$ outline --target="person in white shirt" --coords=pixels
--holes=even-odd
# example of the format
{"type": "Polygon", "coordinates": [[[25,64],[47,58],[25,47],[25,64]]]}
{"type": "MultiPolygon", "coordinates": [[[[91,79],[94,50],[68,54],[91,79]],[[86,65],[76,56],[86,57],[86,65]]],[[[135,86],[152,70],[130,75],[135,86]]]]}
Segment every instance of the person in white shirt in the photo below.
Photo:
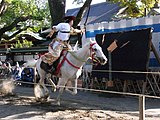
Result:
{"type": "Polygon", "coordinates": [[[72,25],[73,27],[73,22],[75,18],[74,16],[68,16],[64,18],[64,22],[59,23],[57,26],[53,26],[51,32],[47,35],[49,36],[46,36],[51,38],[54,33],[57,32],[58,32],[56,38],[55,37],[49,45],[48,48],[48,53],[44,54],[42,57],[42,59],[41,68],[48,72],[53,73],[54,73],[55,69],[52,64],[60,57],[61,51],[65,48],[67,50],[71,49],[71,47],[68,43],[68,42],[70,35],[71,34],[75,33],[79,33],[83,32],[82,30],[78,30],[73,28],[72,25]]]}

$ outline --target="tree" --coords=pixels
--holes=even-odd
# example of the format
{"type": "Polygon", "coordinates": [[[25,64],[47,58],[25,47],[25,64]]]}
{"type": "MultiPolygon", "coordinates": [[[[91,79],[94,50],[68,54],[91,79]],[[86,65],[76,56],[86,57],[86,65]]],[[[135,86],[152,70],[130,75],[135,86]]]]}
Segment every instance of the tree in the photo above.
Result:
{"type": "Polygon", "coordinates": [[[7,8],[7,3],[3,0],[0,2],[0,16],[2,16],[5,12],[7,8]]]}
{"type": "Polygon", "coordinates": [[[47,13],[49,10],[47,5],[41,6],[38,4],[37,3],[38,0],[25,0],[27,1],[21,0],[2,0],[0,4],[0,18],[1,16],[0,23],[0,41],[3,37],[3,39],[8,40],[14,37],[21,32],[25,30],[29,29],[33,31],[38,31],[41,27],[45,25],[45,19],[49,18],[50,17],[46,15],[50,15],[47,13]],[[11,35],[5,34],[8,32],[12,33],[11,35]]]}
{"type": "MultiPolygon", "coordinates": [[[[61,22],[65,15],[65,12],[66,0],[48,0],[50,11],[51,16],[52,20],[51,19],[52,23],[52,26],[58,24],[60,22],[61,22]]],[[[73,2],[77,2],[77,4],[83,3],[84,2],[84,5],[81,7],[76,17],[76,19],[73,26],[76,27],[78,25],[82,18],[84,14],[84,13],[89,7],[92,1],[93,0],[86,0],[85,3],[83,0],[73,0],[73,2]]]]}
{"type": "Polygon", "coordinates": [[[139,17],[146,16],[153,7],[156,2],[156,0],[107,0],[115,3],[119,2],[122,7],[127,7],[126,12],[126,16],[125,16],[126,18],[131,17],[139,17]]]}
{"type": "Polygon", "coordinates": [[[57,25],[61,20],[62,22],[62,20],[65,15],[66,0],[48,0],[49,7],[50,11],[51,19],[51,23],[52,27],[53,25],[57,25]]]}
{"type": "MultiPolygon", "coordinates": [[[[46,28],[51,26],[49,25],[54,25],[60,23],[64,16],[65,16],[65,12],[66,0],[48,0],[48,4],[45,0],[25,0],[27,1],[21,0],[1,0],[0,3],[0,18],[1,16],[0,23],[0,42],[2,39],[9,40],[13,38],[23,31],[30,30],[36,32],[40,30],[42,28],[46,28]],[[7,33],[11,33],[10,35],[7,33]],[[51,23],[51,24],[48,23],[52,22],[51,23]],[[50,10],[50,15],[49,13],[50,10]]],[[[83,7],[80,10],[80,12],[77,16],[77,18],[75,26],[79,23],[83,15],[83,11],[87,9],[89,6],[92,0],[86,0],[83,7]]],[[[82,0],[74,0],[74,2],[80,3],[80,1],[83,2],[82,0]]]]}

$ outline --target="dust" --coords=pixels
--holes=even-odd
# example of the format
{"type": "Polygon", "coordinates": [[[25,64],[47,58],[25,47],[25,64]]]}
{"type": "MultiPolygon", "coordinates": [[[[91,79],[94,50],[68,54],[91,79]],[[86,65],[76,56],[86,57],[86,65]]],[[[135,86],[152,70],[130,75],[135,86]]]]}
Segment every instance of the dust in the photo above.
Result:
{"type": "Polygon", "coordinates": [[[0,83],[0,93],[5,94],[12,94],[14,89],[15,89],[15,85],[13,80],[11,79],[8,80],[4,79],[6,80],[1,80],[0,83]]]}

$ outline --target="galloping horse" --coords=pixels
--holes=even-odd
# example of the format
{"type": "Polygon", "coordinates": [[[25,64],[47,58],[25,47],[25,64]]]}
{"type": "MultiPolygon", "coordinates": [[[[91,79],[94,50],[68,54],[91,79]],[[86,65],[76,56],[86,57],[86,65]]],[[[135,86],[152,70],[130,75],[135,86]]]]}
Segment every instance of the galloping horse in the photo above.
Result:
{"type": "MultiPolygon", "coordinates": [[[[66,88],[66,90],[71,92],[73,94],[77,94],[77,80],[80,75],[81,75],[82,71],[82,67],[89,57],[91,57],[95,59],[101,64],[103,65],[107,63],[107,59],[103,52],[101,48],[97,43],[96,41],[88,40],[84,46],[75,51],[68,51],[66,55],[65,54],[60,62],[63,61],[62,65],[60,68],[60,73],[59,80],[57,86],[58,89],[59,87],[59,93],[56,100],[57,100],[57,104],[60,105],[60,98],[64,90],[64,88],[66,88]],[[71,82],[72,86],[73,86],[72,91],[68,89],[65,86],[70,82],[71,82]]],[[[34,91],[39,93],[39,95],[35,94],[35,97],[42,98],[47,98],[49,94],[48,90],[45,86],[44,84],[44,80],[47,74],[40,66],[42,60],[41,58],[36,61],[31,63],[33,65],[35,64],[37,70],[40,77],[39,84],[42,86],[40,87],[35,87],[34,91]]],[[[29,62],[26,64],[29,65],[29,62]]]]}

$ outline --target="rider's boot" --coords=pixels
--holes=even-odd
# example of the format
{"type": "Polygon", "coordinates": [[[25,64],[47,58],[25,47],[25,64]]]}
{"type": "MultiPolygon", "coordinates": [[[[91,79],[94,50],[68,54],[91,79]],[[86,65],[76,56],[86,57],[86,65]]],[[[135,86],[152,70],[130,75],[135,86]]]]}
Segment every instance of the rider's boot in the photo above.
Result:
{"type": "Polygon", "coordinates": [[[40,67],[45,71],[52,74],[55,72],[55,67],[54,69],[53,65],[49,65],[49,64],[42,61],[40,67]]]}

